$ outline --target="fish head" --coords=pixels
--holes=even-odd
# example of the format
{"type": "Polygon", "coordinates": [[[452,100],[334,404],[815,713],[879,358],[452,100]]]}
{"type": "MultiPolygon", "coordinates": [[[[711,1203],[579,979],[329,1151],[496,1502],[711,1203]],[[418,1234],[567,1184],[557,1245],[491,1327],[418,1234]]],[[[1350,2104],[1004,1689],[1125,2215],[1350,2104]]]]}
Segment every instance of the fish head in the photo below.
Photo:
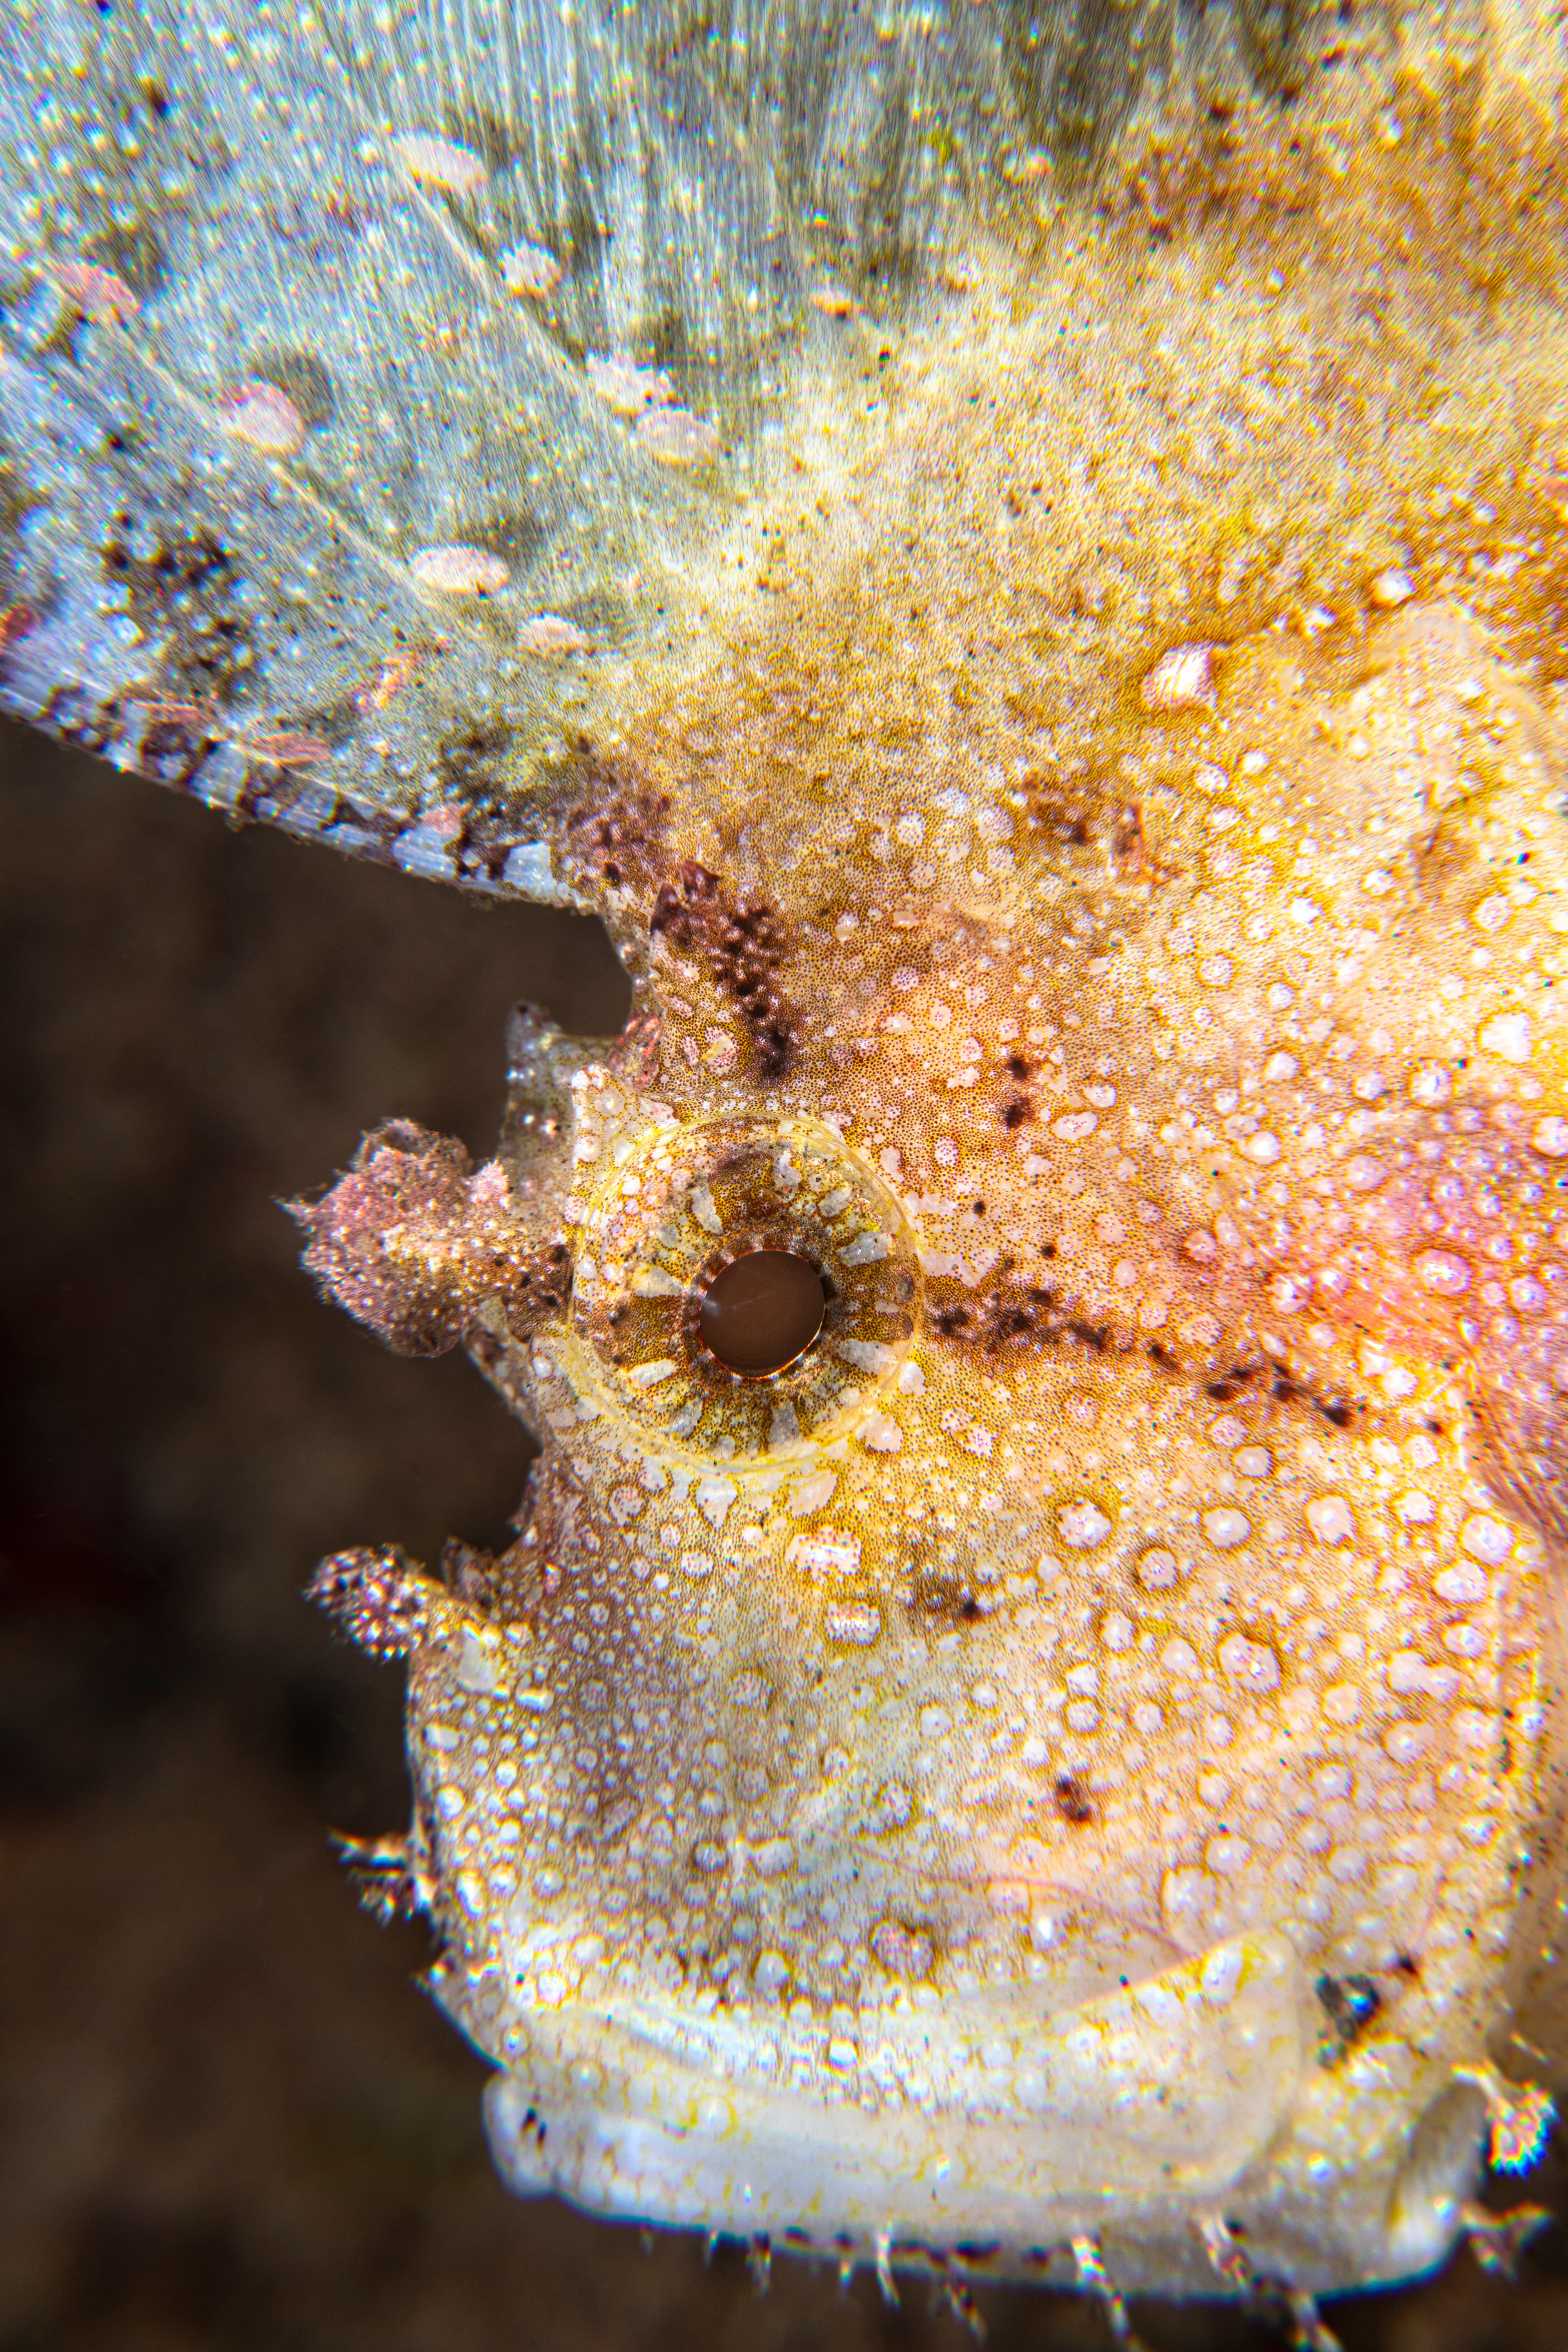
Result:
{"type": "MultiPolygon", "coordinates": [[[[438,1992],[498,2070],[486,2111],[506,2177],[590,2207],[828,2252],[1048,2277],[1088,2239],[1128,2286],[1195,2292],[1215,2280],[1218,2221],[1263,2272],[1321,2291],[1428,2268],[1452,2245],[1486,2156],[1542,2122],[1496,2070],[1533,2040],[1555,1874],[1541,1827],[1555,1740],[1565,1169],[1554,922],[1563,919],[1558,722],[1460,601],[1440,596],[1369,611],[1353,658],[1276,632],[1168,648],[1106,693],[1110,748],[1064,775],[953,726],[868,728],[859,659],[834,678],[805,614],[730,679],[563,763],[553,823],[571,888],[605,908],[637,981],[626,1033],[596,1045],[519,1010],[501,1149],[484,1169],[418,1130],[387,1129],[308,1217],[314,1271],[395,1344],[465,1343],[541,1445],[512,1549],[418,1591],[408,1708],[420,1876],[444,1942],[438,1992]]],[[[328,1564],[325,1591],[353,1616],[361,1579],[409,1574],[376,1553],[328,1564]]]]}

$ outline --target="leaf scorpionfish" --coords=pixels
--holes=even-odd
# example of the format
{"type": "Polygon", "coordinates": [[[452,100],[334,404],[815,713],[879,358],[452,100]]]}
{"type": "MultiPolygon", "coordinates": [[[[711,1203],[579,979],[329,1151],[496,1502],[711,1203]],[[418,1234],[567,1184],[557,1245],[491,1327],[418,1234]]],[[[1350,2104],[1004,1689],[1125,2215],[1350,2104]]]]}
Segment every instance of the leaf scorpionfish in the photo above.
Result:
{"type": "Polygon", "coordinates": [[[312,1590],[372,1655],[405,1662],[412,1827],[353,1856],[371,1902],[429,1915],[438,1999],[495,2067],[485,2106],[497,2164],[521,2192],[894,2270],[1078,2282],[1121,2312],[1123,2291],[1280,2297],[1307,2344],[1312,2297],[1427,2271],[1465,2237],[1500,2263],[1538,2216],[1481,2209],[1479,2178],[1537,2160],[1562,2035],[1563,1581],[1568,1553],[1568,28],[1524,7],[1005,5],[911,10],[210,4],[30,2],[2,26],[0,702],[214,806],[458,886],[596,913],[635,982],[626,1032],[586,1041],[520,1007],[495,1158],[394,1119],[299,1219],[322,1289],[403,1352],[464,1349],[540,1445],[510,1549],[426,1568],[374,1547],[325,1561],[312,1590]]]}

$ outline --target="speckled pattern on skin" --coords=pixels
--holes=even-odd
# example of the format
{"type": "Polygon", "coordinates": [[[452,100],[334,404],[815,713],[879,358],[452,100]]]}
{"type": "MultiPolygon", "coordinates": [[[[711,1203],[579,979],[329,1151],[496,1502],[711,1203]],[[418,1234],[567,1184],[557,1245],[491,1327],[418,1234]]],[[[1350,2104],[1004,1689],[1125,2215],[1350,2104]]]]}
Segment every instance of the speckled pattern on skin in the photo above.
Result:
{"type": "MultiPolygon", "coordinates": [[[[335,457],[238,451],[237,555],[195,507],[178,543],[115,523],[92,607],[67,541],[115,467],[37,457],[84,368],[170,387],[149,295],[7,348],[31,392],[9,549],[8,698],[153,766],[214,799],[435,874],[598,908],[638,984],[625,1035],[585,1046],[521,1013],[502,1149],[486,1167],[407,1125],[384,1129],[302,1223],[322,1283],[397,1347],[466,1345],[542,1444],[512,1550],[453,1558],[443,1582],[385,1552],[326,1562],[317,1588],[366,1647],[409,1657],[413,1832],[361,1858],[378,1900],[428,1908],[443,1937],[439,1997],[497,2067],[488,2115],[508,2178],[600,2208],[876,2262],[1202,2293],[1261,2276],[1317,2292],[1412,2273],[1456,2242],[1482,2160],[1527,2165],[1544,2116],[1498,2074],[1535,2074],[1552,2001],[1568,1168],[1560,598],[1568,504],[1562,28],[1525,10],[1474,29],[1419,8],[1386,40],[1310,11],[1285,64],[1245,7],[1137,67],[1081,39],[1093,102],[990,11],[921,51],[951,142],[900,287],[832,216],[791,247],[746,342],[655,333],[654,267],[625,317],[594,313],[592,240],[561,318],[484,311],[501,243],[556,251],[515,138],[491,142],[512,214],[487,222],[489,175],[381,179],[398,114],[370,120],[351,205],[407,244],[406,288],[454,254],[476,312],[430,330],[470,396],[526,362],[552,404],[520,425],[540,528],[468,532],[485,434],[415,388],[404,510],[348,523],[345,489],[384,428],[337,391],[335,457]],[[822,1335],[780,1374],[739,1381],[702,1349],[694,1307],[728,1256],[762,1245],[821,1269],[822,1335]],[[658,404],[703,462],[657,469],[595,381],[658,362],[658,404]],[[521,689],[506,635],[546,610],[585,640],[521,689]],[[326,773],[256,788],[257,732],[321,736],[326,773]],[[488,587],[412,618],[435,551],[488,587]],[[958,104],[993,34],[1014,113],[958,104]],[[828,259],[866,308],[813,298],[828,259]]],[[[162,481],[209,397],[187,369],[156,423],[162,481]]],[[[679,121],[677,55],[632,85],[679,121]]],[[[697,273],[668,296],[695,336],[697,273]]]]}

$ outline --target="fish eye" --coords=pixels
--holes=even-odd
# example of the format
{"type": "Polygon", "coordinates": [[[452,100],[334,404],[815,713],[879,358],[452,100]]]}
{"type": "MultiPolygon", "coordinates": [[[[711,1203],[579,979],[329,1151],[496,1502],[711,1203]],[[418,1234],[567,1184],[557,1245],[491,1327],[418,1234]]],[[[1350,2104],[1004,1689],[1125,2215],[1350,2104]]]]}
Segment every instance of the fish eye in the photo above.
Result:
{"type": "Polygon", "coordinates": [[[920,1322],[923,1292],[916,1239],[898,1196],[832,1127],[799,1118],[710,1121],[688,1129],[659,1121],[633,1148],[611,1129],[597,1134],[604,1166],[574,1220],[572,1297],[560,1343],[543,1339],[597,1417],[612,1416],[645,1444],[665,1440],[722,1462],[789,1454],[835,1433],[848,1436],[866,1423],[890,1451],[898,1432],[878,1400],[898,1379],[920,1322]]]}
{"type": "Polygon", "coordinates": [[[816,1340],[823,1326],[827,1301],[820,1271],[808,1257],[784,1248],[761,1246],[732,1259],[715,1274],[702,1293],[697,1319],[702,1343],[717,1362],[742,1378],[758,1379],[779,1373],[796,1361],[816,1340]]]}

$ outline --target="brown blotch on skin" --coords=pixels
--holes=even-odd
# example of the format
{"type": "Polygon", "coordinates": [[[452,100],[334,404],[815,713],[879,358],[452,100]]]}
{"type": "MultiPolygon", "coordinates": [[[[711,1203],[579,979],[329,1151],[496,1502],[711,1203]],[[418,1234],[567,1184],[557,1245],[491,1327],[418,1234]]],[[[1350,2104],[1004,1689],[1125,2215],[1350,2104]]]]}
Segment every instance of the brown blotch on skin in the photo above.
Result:
{"type": "Polygon", "coordinates": [[[1031,827],[1041,834],[1048,844],[1058,848],[1079,848],[1088,846],[1091,838],[1090,807],[1088,802],[1032,770],[1021,781],[1027,798],[1027,820],[1031,827]]]}
{"type": "Polygon", "coordinates": [[[206,529],[162,539],[151,557],[135,553],[132,548],[146,520],[123,511],[116,514],[100,551],[103,578],[126,596],[132,616],[149,637],[164,645],[159,688],[181,698],[227,704],[246,683],[257,658],[252,622],[242,598],[245,572],[235,556],[206,529]]]}
{"type": "Polygon", "coordinates": [[[651,901],[668,860],[667,832],[670,801],[622,762],[599,751],[585,737],[579,741],[564,820],[560,857],[568,877],[590,897],[624,892],[644,903],[651,901]]]}
{"type": "Polygon", "coordinates": [[[1214,1402],[1227,1403],[1247,1393],[1262,1393],[1267,1382],[1267,1396],[1275,1403],[1306,1405],[1342,1432],[1352,1425],[1358,1414],[1364,1411],[1364,1402],[1340,1394],[1321,1394],[1293,1374],[1286,1364],[1271,1359],[1237,1362],[1205,1384],[1204,1394],[1214,1402]]]}
{"type": "Polygon", "coordinates": [[[1351,1426],[1358,1413],[1364,1411],[1364,1401],[1352,1399],[1338,1394],[1321,1395],[1294,1376],[1283,1363],[1269,1360],[1270,1396],[1276,1402],[1304,1403],[1337,1429],[1343,1430],[1351,1426]]]}
{"type": "Polygon", "coordinates": [[[650,937],[666,938],[678,951],[700,959],[713,982],[735,1007],[749,1035],[757,1075],[767,1080],[787,1076],[798,1057],[798,1017],[784,994],[779,977],[786,948],[785,929],[776,910],[767,902],[731,898],[721,877],[693,859],[682,862],[676,879],[661,886],[648,923],[650,937]]]}
{"type": "Polygon", "coordinates": [[[507,755],[513,738],[513,730],[500,719],[476,719],[444,739],[437,749],[437,768],[442,797],[469,802],[493,800],[502,783],[507,755]]]}
{"type": "Polygon", "coordinates": [[[1034,1351],[1071,1339],[1101,1353],[1109,1343],[1110,1331],[1076,1316],[1053,1286],[1020,1281],[1005,1260],[984,1288],[970,1292],[952,1278],[937,1278],[928,1291],[932,1326],[942,1337],[991,1356],[1016,1351],[1034,1351]]]}

